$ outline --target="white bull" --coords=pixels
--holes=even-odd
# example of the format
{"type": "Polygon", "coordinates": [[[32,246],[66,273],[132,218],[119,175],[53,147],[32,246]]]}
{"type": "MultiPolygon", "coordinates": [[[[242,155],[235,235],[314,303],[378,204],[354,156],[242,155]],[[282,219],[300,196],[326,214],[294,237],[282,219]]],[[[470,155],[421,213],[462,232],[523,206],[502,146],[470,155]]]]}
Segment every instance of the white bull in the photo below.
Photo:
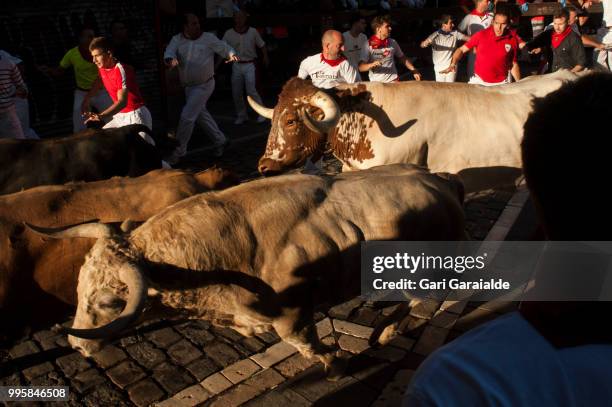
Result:
{"type": "Polygon", "coordinates": [[[527,78],[517,83],[493,87],[455,83],[417,82],[386,83],[366,82],[340,86],[326,93],[313,86],[310,82],[295,78],[286,83],[273,110],[266,108],[249,99],[251,105],[259,114],[273,120],[265,152],[259,163],[259,171],[265,175],[271,175],[302,165],[309,156],[316,162],[326,150],[332,152],[343,164],[343,171],[366,169],[375,166],[396,163],[411,163],[426,166],[433,172],[459,173],[468,192],[494,187],[515,180],[521,173],[520,143],[523,133],[523,125],[532,109],[531,102],[534,97],[541,97],[557,89],[566,81],[575,80],[578,76],[568,71],[559,71],[552,74],[527,78]]]}

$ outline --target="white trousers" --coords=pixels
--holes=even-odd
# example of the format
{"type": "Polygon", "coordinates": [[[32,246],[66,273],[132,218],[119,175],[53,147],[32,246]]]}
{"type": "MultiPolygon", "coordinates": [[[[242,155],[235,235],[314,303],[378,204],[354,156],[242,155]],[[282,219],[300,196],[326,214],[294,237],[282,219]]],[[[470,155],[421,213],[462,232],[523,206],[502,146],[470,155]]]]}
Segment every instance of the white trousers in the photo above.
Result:
{"type": "MultiPolygon", "coordinates": [[[[152,130],[152,118],[150,112],[144,105],[139,108],[130,112],[118,113],[113,116],[112,120],[103,126],[104,129],[121,127],[132,124],[142,124],[152,130]]],[[[155,143],[151,136],[143,132],[138,133],[144,140],[153,145],[155,145],[155,143]]]]}
{"type": "Polygon", "coordinates": [[[176,137],[179,144],[177,153],[180,157],[186,154],[188,143],[192,135],[196,121],[213,141],[214,146],[219,146],[225,144],[226,138],[219,128],[211,115],[207,109],[206,104],[215,88],[215,84],[214,77],[207,82],[199,85],[185,87],[186,103],[182,111],[176,133],[176,137]]]}
{"type": "Polygon", "coordinates": [[[486,86],[493,86],[500,85],[508,83],[510,83],[510,75],[503,81],[495,83],[492,83],[486,82],[479,77],[478,75],[474,74],[470,79],[468,82],[470,84],[474,84],[486,86]]]}
{"type": "MultiPolygon", "coordinates": [[[[75,133],[83,130],[86,128],[81,113],[81,106],[84,99],[88,92],[79,89],[75,89],[73,107],[73,132],[75,133]]],[[[98,110],[98,112],[101,112],[110,106],[113,102],[105,89],[101,89],[95,96],[90,99],[90,104],[98,110]]]]}
{"type": "Polygon", "coordinates": [[[39,137],[34,130],[30,127],[29,108],[29,103],[27,98],[15,97],[14,102],[17,116],[18,116],[25,139],[39,139],[39,137]]]}
{"type": "Polygon", "coordinates": [[[248,117],[245,101],[244,94],[245,87],[247,95],[251,96],[255,101],[261,105],[263,105],[262,100],[256,89],[255,71],[256,71],[254,63],[234,63],[232,66],[232,72],[231,81],[233,98],[236,110],[237,117],[240,118],[247,119],[248,117]]]}
{"type": "Polygon", "coordinates": [[[442,71],[449,67],[448,66],[448,65],[444,67],[436,66],[434,64],[434,69],[436,82],[455,82],[456,76],[456,70],[455,72],[451,72],[444,74],[440,73],[440,71],[442,71]]]}
{"type": "Polygon", "coordinates": [[[7,107],[7,109],[0,111],[0,138],[6,138],[23,139],[25,138],[22,129],[21,125],[14,106],[7,107]]]}
{"type": "MultiPolygon", "coordinates": [[[[612,49],[608,50],[601,50],[595,49],[593,54],[594,64],[594,68],[598,69],[602,69],[612,71],[612,49]]],[[[605,45],[609,45],[612,46],[612,28],[602,27],[597,31],[597,40],[605,45]]]]}

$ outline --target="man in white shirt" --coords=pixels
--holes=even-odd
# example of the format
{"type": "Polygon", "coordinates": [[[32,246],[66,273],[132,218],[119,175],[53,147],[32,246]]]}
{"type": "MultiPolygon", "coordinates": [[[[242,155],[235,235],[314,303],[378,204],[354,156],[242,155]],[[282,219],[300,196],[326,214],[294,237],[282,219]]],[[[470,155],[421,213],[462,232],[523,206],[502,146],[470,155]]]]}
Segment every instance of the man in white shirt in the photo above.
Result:
{"type": "MultiPolygon", "coordinates": [[[[352,83],[359,82],[361,79],[358,71],[353,67],[342,53],[343,49],[343,36],[339,31],[333,30],[327,30],[322,37],[322,53],[308,57],[301,62],[298,73],[298,78],[305,79],[310,76],[314,86],[324,89],[330,89],[342,83],[352,83]]],[[[305,164],[304,173],[317,173],[322,167],[322,159],[313,164],[309,158],[305,164]]]]}
{"type": "Polygon", "coordinates": [[[215,87],[214,74],[214,55],[217,54],[224,58],[228,58],[228,62],[234,62],[239,60],[236,52],[229,45],[212,34],[201,32],[199,18],[194,14],[186,13],[183,18],[183,31],[172,38],[165,51],[164,58],[167,67],[172,68],[178,67],[180,82],[185,89],[186,103],[181,113],[176,135],[179,146],[172,156],[167,160],[170,164],[175,163],[185,154],[196,121],[213,140],[215,149],[213,154],[218,157],[223,154],[223,148],[227,141],[225,136],[221,131],[207,109],[206,104],[215,87]]]}
{"type": "Polygon", "coordinates": [[[367,45],[368,39],[364,33],[366,26],[366,22],[365,18],[359,15],[356,15],[352,17],[350,24],[350,29],[343,33],[344,45],[344,54],[353,67],[358,68],[363,50],[367,45]]]}
{"type": "MultiPolygon", "coordinates": [[[[227,30],[222,39],[237,51],[240,61],[233,64],[231,81],[232,85],[232,93],[237,115],[237,117],[234,123],[238,125],[242,124],[248,120],[247,108],[245,102],[243,93],[246,87],[246,93],[261,105],[263,105],[261,98],[256,89],[255,84],[256,71],[255,62],[257,58],[257,47],[261,50],[263,57],[263,62],[264,66],[269,66],[269,61],[265,43],[256,29],[248,25],[247,21],[248,15],[243,11],[239,11],[234,14],[234,28],[227,30]]],[[[259,116],[256,122],[261,123],[267,120],[263,117],[259,116]]]]}
{"type": "MultiPolygon", "coordinates": [[[[30,127],[29,106],[28,98],[26,98],[15,96],[14,101],[15,109],[21,125],[24,137],[30,139],[39,139],[39,137],[34,130],[30,127]]],[[[15,64],[22,75],[23,79],[23,61],[18,57],[10,54],[4,50],[0,50],[0,57],[6,58],[15,64]]]]}
{"type": "Polygon", "coordinates": [[[598,68],[612,71],[612,0],[586,0],[583,4],[583,8],[588,8],[595,2],[601,2],[603,7],[603,13],[602,24],[597,33],[597,41],[605,46],[605,50],[595,50],[594,52],[595,68],[598,68]]]}
{"type": "MultiPolygon", "coordinates": [[[[475,8],[467,15],[463,18],[458,27],[459,31],[471,37],[478,32],[489,27],[493,20],[493,14],[489,10],[489,0],[474,0],[475,8]]],[[[468,67],[467,65],[468,78],[472,77],[474,73],[475,54],[478,50],[471,50],[468,55],[468,67]]]]}
{"type": "Polygon", "coordinates": [[[15,108],[15,98],[27,98],[27,88],[16,65],[5,55],[0,55],[0,138],[7,138],[24,139],[25,137],[18,117],[15,108]]]}
{"type": "Polygon", "coordinates": [[[400,81],[395,64],[395,58],[409,70],[417,81],[421,81],[421,75],[403,53],[396,41],[390,38],[391,29],[391,21],[389,16],[377,16],[373,20],[371,25],[375,33],[370,39],[362,54],[361,61],[359,65],[359,71],[364,72],[369,71],[369,77],[370,81],[383,82],[391,82],[400,81]]]}
{"type": "Polygon", "coordinates": [[[435,77],[437,82],[454,82],[456,77],[456,71],[452,71],[447,73],[441,73],[441,71],[446,69],[451,63],[452,56],[458,45],[458,41],[467,41],[471,38],[455,30],[454,29],[454,23],[451,15],[445,14],[440,17],[440,28],[421,43],[421,47],[424,48],[431,45],[432,49],[432,58],[434,66],[435,77]]]}
{"type": "Polygon", "coordinates": [[[329,30],[322,35],[322,53],[313,55],[306,58],[301,62],[298,73],[298,77],[302,79],[310,77],[314,86],[324,89],[330,89],[342,83],[354,83],[361,80],[360,76],[356,69],[349,63],[346,57],[342,55],[343,47],[343,36],[339,31],[329,30]]]}

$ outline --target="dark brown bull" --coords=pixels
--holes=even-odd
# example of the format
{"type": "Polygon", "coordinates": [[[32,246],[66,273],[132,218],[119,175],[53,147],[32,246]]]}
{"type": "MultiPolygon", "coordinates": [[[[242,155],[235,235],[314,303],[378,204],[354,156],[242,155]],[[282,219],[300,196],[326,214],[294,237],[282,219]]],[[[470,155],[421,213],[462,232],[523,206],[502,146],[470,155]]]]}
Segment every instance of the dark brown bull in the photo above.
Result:
{"type": "Polygon", "coordinates": [[[0,140],[0,158],[2,162],[2,169],[0,173],[0,194],[6,194],[41,185],[54,185],[74,181],[95,181],[110,178],[114,176],[140,176],[154,169],[161,168],[161,152],[154,146],[146,142],[138,133],[151,134],[150,130],[144,125],[130,125],[119,128],[94,130],[90,129],[72,136],[41,140],[24,140],[6,139],[0,140]]]}
{"type": "Polygon", "coordinates": [[[0,323],[3,327],[2,332],[7,334],[6,322],[12,322],[14,327],[24,324],[50,323],[76,304],[76,289],[78,273],[86,254],[94,243],[95,239],[72,239],[61,241],[44,239],[24,227],[23,222],[37,223],[53,227],[66,225],[98,219],[108,222],[120,222],[126,220],[143,221],[171,204],[198,193],[214,189],[221,189],[237,183],[226,171],[213,169],[193,174],[177,170],[157,170],[137,178],[115,178],[104,181],[41,187],[0,197],[0,323]]]}

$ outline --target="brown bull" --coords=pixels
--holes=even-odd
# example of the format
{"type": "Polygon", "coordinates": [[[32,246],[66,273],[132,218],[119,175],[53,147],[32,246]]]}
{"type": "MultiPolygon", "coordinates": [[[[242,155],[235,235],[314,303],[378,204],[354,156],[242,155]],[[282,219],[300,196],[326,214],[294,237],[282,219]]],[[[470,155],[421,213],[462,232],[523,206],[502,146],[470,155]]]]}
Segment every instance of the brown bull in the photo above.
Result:
{"type": "Polygon", "coordinates": [[[76,304],[76,289],[78,273],[86,254],[96,240],[90,239],[72,239],[61,241],[45,239],[24,228],[23,222],[40,224],[55,227],[99,219],[105,222],[120,222],[126,220],[143,221],[171,204],[198,193],[235,184],[235,179],[220,169],[212,169],[194,174],[176,170],[157,170],[137,178],[115,178],[103,181],[42,187],[0,197],[0,319],[21,323],[49,322],[61,312],[76,304]]]}

